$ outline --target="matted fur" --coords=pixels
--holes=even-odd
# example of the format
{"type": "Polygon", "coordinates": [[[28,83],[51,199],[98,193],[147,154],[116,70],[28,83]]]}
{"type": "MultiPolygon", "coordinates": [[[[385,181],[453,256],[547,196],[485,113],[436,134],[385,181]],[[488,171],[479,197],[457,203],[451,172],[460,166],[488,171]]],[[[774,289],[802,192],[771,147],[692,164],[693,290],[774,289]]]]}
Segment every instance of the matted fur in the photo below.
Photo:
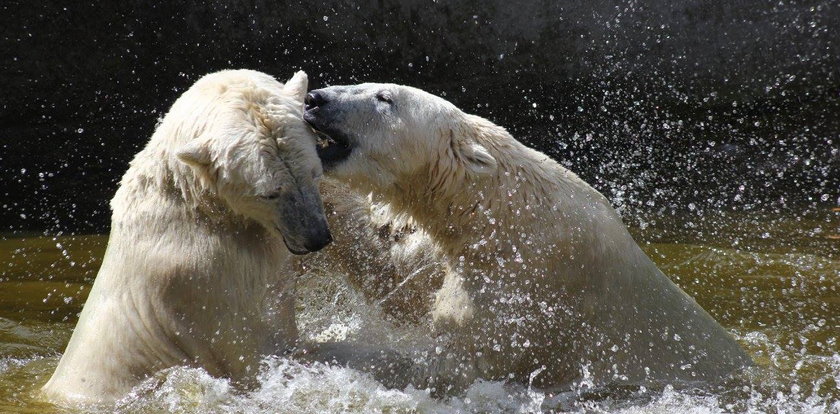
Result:
{"type": "Polygon", "coordinates": [[[256,372],[262,355],[279,353],[296,344],[293,269],[280,235],[293,247],[304,243],[291,220],[326,231],[326,224],[316,184],[322,169],[315,153],[315,138],[300,118],[307,80],[304,72],[298,72],[285,86],[268,75],[254,71],[240,70],[214,73],[200,79],[175,102],[144,149],[135,156],[112,201],[111,233],[104,260],[64,355],[43,391],[50,400],[62,401],[108,402],[125,394],[132,387],[159,370],[178,365],[202,367],[211,374],[240,380],[256,372]]]}
{"type": "Polygon", "coordinates": [[[399,323],[418,323],[431,312],[435,291],[442,283],[448,265],[437,244],[407,216],[394,214],[387,205],[373,201],[370,196],[364,196],[353,191],[345,185],[334,180],[323,179],[320,186],[328,222],[336,241],[321,251],[300,258],[301,271],[345,275],[348,282],[387,315],[399,323]]]}
{"type": "Polygon", "coordinates": [[[715,381],[752,362],[728,332],[660,271],[639,248],[606,198],[546,155],[520,144],[505,129],[477,116],[465,114],[447,101],[414,88],[389,83],[331,87],[312,92],[319,94],[318,106],[309,108],[304,117],[318,129],[341,135],[354,148],[347,159],[336,162],[328,174],[364,193],[372,192],[390,204],[392,211],[409,216],[440,245],[451,264],[431,310],[440,339],[436,351],[426,351],[426,364],[402,375],[402,381],[420,386],[434,385],[438,391],[463,388],[476,379],[512,379],[540,386],[564,387],[584,378],[597,385],[615,382],[643,383],[649,381],[715,381]]]}

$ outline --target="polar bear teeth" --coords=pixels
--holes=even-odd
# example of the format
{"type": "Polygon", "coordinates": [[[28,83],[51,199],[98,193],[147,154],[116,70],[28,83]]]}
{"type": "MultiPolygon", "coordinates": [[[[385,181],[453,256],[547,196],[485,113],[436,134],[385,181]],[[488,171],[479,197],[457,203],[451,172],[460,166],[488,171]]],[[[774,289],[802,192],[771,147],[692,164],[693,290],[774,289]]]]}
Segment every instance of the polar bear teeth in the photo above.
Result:
{"type": "Polygon", "coordinates": [[[323,132],[317,131],[318,138],[317,153],[322,162],[326,166],[332,166],[349,157],[352,150],[349,140],[339,136],[334,137],[326,135],[323,132]]]}
{"type": "Polygon", "coordinates": [[[337,144],[335,140],[329,136],[319,131],[314,130],[316,134],[317,140],[317,144],[318,148],[325,148],[331,145],[337,144]]]}

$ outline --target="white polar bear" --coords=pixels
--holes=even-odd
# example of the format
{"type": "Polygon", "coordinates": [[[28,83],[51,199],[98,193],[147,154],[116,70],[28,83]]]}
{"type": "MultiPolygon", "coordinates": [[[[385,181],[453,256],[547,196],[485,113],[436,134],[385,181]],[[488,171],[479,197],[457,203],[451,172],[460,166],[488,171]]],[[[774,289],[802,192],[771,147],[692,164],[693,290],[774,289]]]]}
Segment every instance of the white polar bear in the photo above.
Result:
{"type": "Polygon", "coordinates": [[[145,378],[162,369],[178,365],[200,366],[213,375],[241,379],[256,372],[261,356],[280,353],[297,343],[291,252],[299,254],[318,250],[331,241],[316,182],[322,171],[315,149],[315,137],[301,118],[308,78],[300,71],[284,86],[269,75],[249,70],[233,70],[210,74],[199,80],[175,102],[144,149],[135,156],[112,201],[112,229],[104,260],[70,341],[51,379],[43,388],[48,398],[60,401],[107,402],[120,397],[145,378]]]}
{"type": "MultiPolygon", "coordinates": [[[[363,84],[310,91],[303,119],[331,138],[318,150],[327,173],[364,193],[371,192],[389,203],[394,212],[409,215],[440,244],[452,267],[436,297],[432,311],[440,343],[424,360],[428,367],[404,374],[404,380],[419,386],[458,389],[477,379],[512,379],[540,386],[568,387],[589,373],[594,384],[659,382],[714,381],[752,362],[731,336],[693,300],[667,278],[639,248],[606,198],[551,158],[518,142],[504,129],[480,117],[465,114],[449,102],[415,88],[390,84],[363,84]]],[[[375,358],[370,351],[356,355],[340,349],[337,359],[346,358],[351,365],[365,366],[352,358],[375,358]]]]}

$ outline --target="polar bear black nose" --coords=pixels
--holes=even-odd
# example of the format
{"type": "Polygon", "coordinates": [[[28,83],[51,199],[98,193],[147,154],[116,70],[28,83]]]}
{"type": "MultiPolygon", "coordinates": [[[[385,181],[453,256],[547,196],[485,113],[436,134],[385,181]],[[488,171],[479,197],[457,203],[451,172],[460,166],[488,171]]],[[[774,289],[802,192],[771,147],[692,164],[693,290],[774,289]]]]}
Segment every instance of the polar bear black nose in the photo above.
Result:
{"type": "Polygon", "coordinates": [[[311,239],[304,243],[304,247],[310,252],[315,252],[320,250],[330,244],[333,240],[331,234],[328,230],[320,233],[316,237],[311,239]]]}
{"type": "Polygon", "coordinates": [[[306,95],[304,102],[307,110],[326,104],[328,101],[327,97],[325,93],[319,90],[313,90],[306,95]]]}

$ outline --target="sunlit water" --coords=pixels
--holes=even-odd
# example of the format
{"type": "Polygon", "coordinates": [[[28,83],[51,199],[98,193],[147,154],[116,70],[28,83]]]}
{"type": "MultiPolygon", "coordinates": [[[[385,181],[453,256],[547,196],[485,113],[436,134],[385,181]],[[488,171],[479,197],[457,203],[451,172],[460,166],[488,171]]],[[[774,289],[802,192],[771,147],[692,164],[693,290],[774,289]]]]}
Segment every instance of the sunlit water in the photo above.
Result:
{"type": "MultiPolygon", "coordinates": [[[[349,369],[301,364],[282,358],[266,359],[255,387],[244,389],[197,369],[175,368],[154,376],[114,407],[100,407],[101,412],[256,412],[287,413],[316,412],[620,412],[624,413],[717,412],[840,412],[840,212],[823,207],[787,215],[721,214],[633,219],[635,237],[659,266],[737,337],[758,364],[756,368],[702,389],[588,388],[585,382],[573,390],[558,394],[500,382],[477,382],[463,394],[443,400],[433,398],[424,390],[389,390],[365,374],[349,369]]],[[[0,239],[0,412],[63,412],[72,410],[38,402],[37,392],[54,368],[70,334],[104,252],[106,236],[13,236],[0,239]]],[[[393,326],[343,282],[341,275],[313,274],[300,278],[299,323],[304,337],[314,340],[333,338],[374,342],[388,341],[397,346],[425,340],[422,330],[393,326]]]]}

